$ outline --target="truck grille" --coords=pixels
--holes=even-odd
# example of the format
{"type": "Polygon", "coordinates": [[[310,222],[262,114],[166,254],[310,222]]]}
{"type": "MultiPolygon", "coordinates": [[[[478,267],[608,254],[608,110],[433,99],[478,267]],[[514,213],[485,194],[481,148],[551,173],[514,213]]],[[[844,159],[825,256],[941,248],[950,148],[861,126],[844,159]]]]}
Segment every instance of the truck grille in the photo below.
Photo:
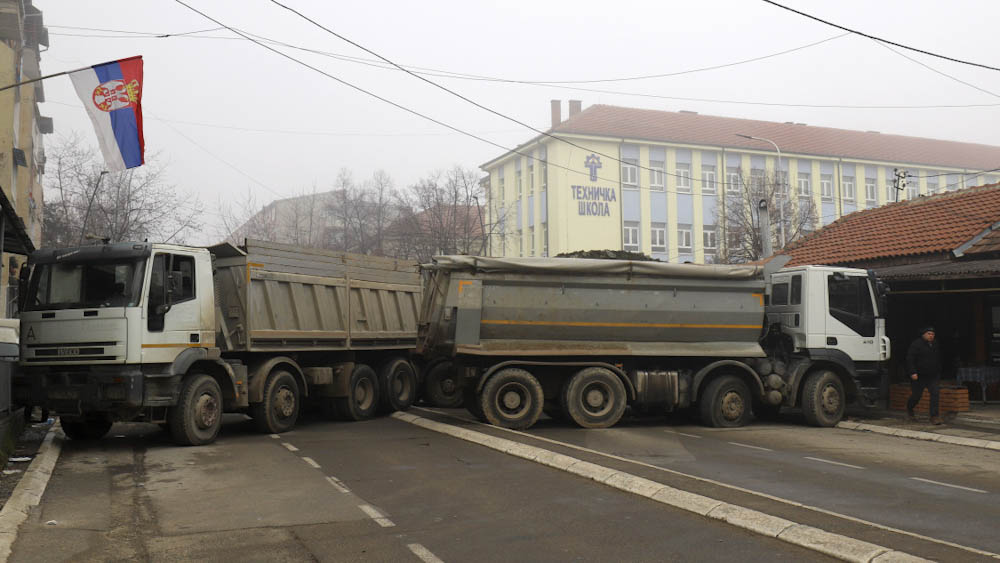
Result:
{"type": "Polygon", "coordinates": [[[113,341],[105,342],[82,342],[62,343],[26,344],[26,353],[22,359],[25,363],[42,363],[89,361],[112,361],[117,360],[116,349],[121,343],[113,341]]]}

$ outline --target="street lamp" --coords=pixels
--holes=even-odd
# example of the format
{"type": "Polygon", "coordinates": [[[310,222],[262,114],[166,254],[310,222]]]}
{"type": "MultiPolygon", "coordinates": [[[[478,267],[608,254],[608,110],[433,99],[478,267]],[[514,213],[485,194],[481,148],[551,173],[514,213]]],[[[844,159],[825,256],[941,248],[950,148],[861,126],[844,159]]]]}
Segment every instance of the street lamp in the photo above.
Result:
{"type": "Polygon", "coordinates": [[[780,149],[776,143],[769,139],[743,134],[736,133],[736,136],[752,140],[764,141],[771,144],[775,149],[777,153],[777,173],[780,179],[779,192],[781,199],[778,206],[779,210],[779,230],[781,247],[784,248],[786,243],[785,239],[784,208],[784,180],[780,175],[782,171],[781,166],[781,153],[780,149]]]}

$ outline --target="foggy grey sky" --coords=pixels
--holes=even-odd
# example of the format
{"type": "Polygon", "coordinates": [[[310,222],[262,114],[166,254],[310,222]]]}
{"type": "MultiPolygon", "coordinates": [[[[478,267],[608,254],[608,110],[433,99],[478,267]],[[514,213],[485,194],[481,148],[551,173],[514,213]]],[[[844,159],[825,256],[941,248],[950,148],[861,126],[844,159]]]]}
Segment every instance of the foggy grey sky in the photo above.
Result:
{"type": "MultiPolygon", "coordinates": [[[[102,3],[88,0],[35,0],[50,31],[50,48],[41,55],[43,75],[135,55],[144,56],[146,85],[143,97],[147,154],[156,153],[169,164],[169,180],[181,190],[195,193],[206,211],[204,230],[188,242],[209,243],[217,239],[217,207],[252,190],[259,202],[330,188],[341,168],[349,168],[358,181],[383,167],[401,189],[434,170],[458,164],[473,168],[503,152],[382,103],[244,40],[183,37],[156,39],[57,27],[70,26],[159,33],[181,33],[218,27],[172,0],[102,3]]],[[[528,81],[594,80],[673,72],[728,63],[801,46],[844,33],[755,0],[705,0],[698,2],[507,1],[341,2],[282,0],[320,23],[398,63],[453,72],[528,81]]],[[[859,36],[846,36],[781,56],[729,68],[658,79],[578,85],[617,93],[601,93],[543,86],[429,77],[491,108],[544,130],[549,126],[549,99],[581,99],[585,108],[596,103],[820,125],[1000,145],[1000,74],[907,52],[907,56],[988,92],[958,83],[859,36]],[[991,107],[936,109],[843,109],[765,106],[636,97],[625,93],[790,104],[868,105],[997,104],[991,107]]],[[[1000,67],[994,40],[1000,5],[994,1],[843,0],[838,2],[787,0],[785,4],[840,24],[923,49],[1000,67]]],[[[329,73],[420,112],[511,148],[535,133],[475,107],[403,73],[281,47],[287,53],[329,73]]],[[[266,0],[190,1],[192,5],[231,26],[278,41],[345,56],[373,58],[266,0]]],[[[55,134],[46,137],[48,145],[75,130],[96,147],[93,130],[67,76],[46,81],[42,113],[55,119],[55,134]]],[[[236,36],[222,29],[200,35],[218,38],[236,36]]]]}

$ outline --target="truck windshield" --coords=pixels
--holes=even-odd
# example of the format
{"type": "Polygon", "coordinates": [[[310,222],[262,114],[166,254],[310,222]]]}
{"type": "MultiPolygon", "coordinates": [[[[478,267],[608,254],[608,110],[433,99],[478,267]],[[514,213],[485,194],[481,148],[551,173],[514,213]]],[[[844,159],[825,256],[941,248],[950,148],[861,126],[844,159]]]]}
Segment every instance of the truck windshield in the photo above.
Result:
{"type": "Polygon", "coordinates": [[[33,271],[28,290],[28,298],[25,303],[25,310],[42,310],[138,306],[140,298],[145,259],[76,263],[50,263],[37,265],[33,271]]]}

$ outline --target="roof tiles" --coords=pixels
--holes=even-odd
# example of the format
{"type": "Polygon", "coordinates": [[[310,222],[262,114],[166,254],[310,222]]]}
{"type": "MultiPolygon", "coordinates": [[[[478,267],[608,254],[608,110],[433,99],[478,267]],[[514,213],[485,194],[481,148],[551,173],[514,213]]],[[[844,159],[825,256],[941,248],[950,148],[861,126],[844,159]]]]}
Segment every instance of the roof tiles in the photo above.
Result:
{"type": "Polygon", "coordinates": [[[977,236],[1000,219],[1000,184],[992,184],[889,204],[881,207],[853,213],[838,220],[789,246],[784,253],[792,255],[791,264],[841,264],[881,258],[949,252],[977,236]]]}

